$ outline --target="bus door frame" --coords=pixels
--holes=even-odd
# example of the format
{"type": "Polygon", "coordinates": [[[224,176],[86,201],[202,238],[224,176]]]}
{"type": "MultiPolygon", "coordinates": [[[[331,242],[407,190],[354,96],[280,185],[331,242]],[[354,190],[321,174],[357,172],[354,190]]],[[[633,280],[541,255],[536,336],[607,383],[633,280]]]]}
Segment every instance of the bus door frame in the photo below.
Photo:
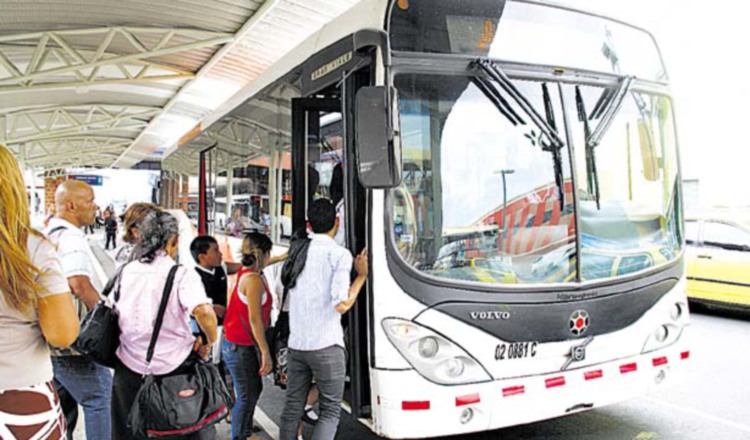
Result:
{"type": "MultiPolygon", "coordinates": [[[[370,70],[366,67],[350,74],[341,82],[341,98],[308,97],[292,99],[292,217],[293,229],[306,228],[307,190],[307,155],[309,134],[320,135],[320,112],[341,112],[344,141],[345,182],[344,189],[346,232],[347,246],[354,256],[370,242],[370,224],[369,217],[371,202],[367,192],[359,183],[356,167],[354,123],[354,92],[363,86],[368,85],[372,82],[370,70]]],[[[350,382],[344,396],[351,408],[352,414],[358,418],[371,416],[370,360],[373,356],[373,348],[369,339],[371,321],[370,276],[354,306],[347,314],[349,325],[345,332],[348,348],[347,359],[350,382]]]]}

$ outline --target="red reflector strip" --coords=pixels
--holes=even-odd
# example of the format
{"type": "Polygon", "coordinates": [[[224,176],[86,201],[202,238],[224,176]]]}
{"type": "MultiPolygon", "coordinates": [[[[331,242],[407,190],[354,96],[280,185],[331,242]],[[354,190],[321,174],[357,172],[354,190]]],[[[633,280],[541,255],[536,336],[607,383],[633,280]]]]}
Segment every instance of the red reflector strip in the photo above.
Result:
{"type": "Polygon", "coordinates": [[[503,397],[507,397],[525,393],[525,386],[514,386],[512,387],[505,388],[501,391],[503,392],[503,397]]]}
{"type": "Polygon", "coordinates": [[[629,363],[631,364],[627,364],[620,366],[620,370],[621,374],[624,374],[632,372],[637,371],[637,364],[635,363],[629,363]]]}
{"type": "Polygon", "coordinates": [[[681,359],[684,360],[689,358],[690,354],[689,350],[681,353],[681,359]]]}
{"type": "Polygon", "coordinates": [[[480,395],[477,393],[469,395],[463,396],[461,396],[456,398],[455,403],[457,407],[466,405],[475,404],[480,402],[480,395]]]}
{"type": "Polygon", "coordinates": [[[652,362],[654,367],[664,365],[668,363],[668,361],[667,357],[661,357],[657,358],[654,358],[652,362]]]}
{"type": "Polygon", "coordinates": [[[565,377],[561,376],[562,377],[558,377],[547,379],[546,380],[546,387],[549,388],[557,387],[565,385],[565,377]]]}
{"type": "Polygon", "coordinates": [[[601,370],[595,370],[593,371],[589,371],[584,373],[584,377],[586,381],[601,378],[603,377],[603,371],[601,370]]]}
{"type": "Polygon", "coordinates": [[[413,410],[430,410],[430,401],[402,401],[402,410],[406,411],[413,410]]]}

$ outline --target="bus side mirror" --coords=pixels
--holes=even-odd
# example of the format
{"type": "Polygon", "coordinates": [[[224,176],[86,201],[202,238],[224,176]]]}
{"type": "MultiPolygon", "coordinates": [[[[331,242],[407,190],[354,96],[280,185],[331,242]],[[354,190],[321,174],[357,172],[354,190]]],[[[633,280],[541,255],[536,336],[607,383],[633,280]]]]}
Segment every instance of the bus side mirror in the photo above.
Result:
{"type": "Polygon", "coordinates": [[[378,86],[361,88],[357,93],[355,99],[355,108],[356,151],[359,181],[367,189],[381,188],[392,188],[398,186],[401,181],[401,151],[400,142],[398,101],[395,92],[391,91],[390,96],[386,87],[378,86]]]}

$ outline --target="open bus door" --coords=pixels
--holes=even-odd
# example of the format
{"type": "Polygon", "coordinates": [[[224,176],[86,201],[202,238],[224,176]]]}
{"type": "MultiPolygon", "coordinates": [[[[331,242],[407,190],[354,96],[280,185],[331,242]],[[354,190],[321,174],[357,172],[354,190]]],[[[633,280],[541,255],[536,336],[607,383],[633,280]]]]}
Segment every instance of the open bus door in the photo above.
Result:
{"type": "MultiPolygon", "coordinates": [[[[351,145],[352,136],[343,129],[347,123],[342,112],[341,89],[337,89],[326,97],[292,99],[292,214],[293,230],[306,227],[306,211],[311,201],[321,197],[331,198],[331,183],[335,168],[339,166],[344,173],[345,232],[347,246],[355,256],[367,243],[367,228],[366,191],[358,184],[355,171],[350,173],[353,155],[344,145],[351,145]]],[[[370,383],[368,353],[368,313],[369,295],[367,284],[361,292],[356,304],[342,319],[347,347],[347,374],[349,378],[346,384],[344,399],[350,406],[354,416],[358,418],[370,416],[370,383]]]]}

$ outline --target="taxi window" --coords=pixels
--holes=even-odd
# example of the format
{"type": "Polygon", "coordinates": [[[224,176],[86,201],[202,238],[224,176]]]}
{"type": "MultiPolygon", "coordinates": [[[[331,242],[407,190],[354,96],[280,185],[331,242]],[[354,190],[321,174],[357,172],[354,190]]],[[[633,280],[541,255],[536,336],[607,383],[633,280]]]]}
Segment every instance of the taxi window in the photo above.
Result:
{"type": "Polygon", "coordinates": [[[687,244],[698,244],[699,232],[699,225],[697,221],[685,221],[685,235],[687,244]]]}
{"type": "Polygon", "coordinates": [[[708,246],[713,246],[731,249],[735,249],[739,247],[750,247],[750,235],[744,230],[735,226],[726,223],[712,222],[706,222],[704,226],[703,239],[704,244],[708,246]]]}

